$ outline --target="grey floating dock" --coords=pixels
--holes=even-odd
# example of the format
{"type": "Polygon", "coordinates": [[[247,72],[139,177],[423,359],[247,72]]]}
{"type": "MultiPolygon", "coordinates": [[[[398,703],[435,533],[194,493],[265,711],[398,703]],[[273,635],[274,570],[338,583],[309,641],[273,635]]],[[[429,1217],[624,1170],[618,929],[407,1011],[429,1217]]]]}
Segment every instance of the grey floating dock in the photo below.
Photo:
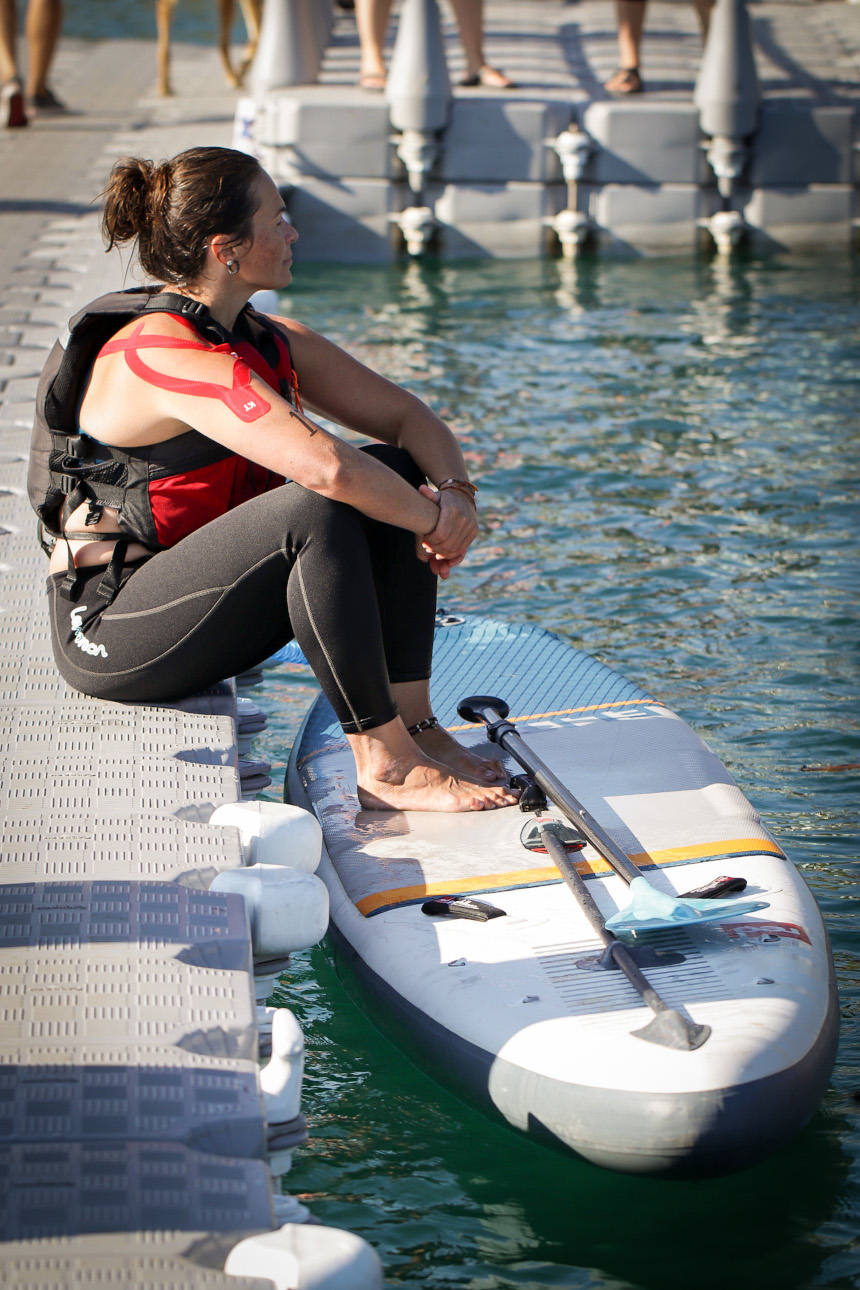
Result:
{"type": "Polygon", "coordinates": [[[73,1142],[0,1145],[0,1241],[96,1233],[144,1231],[246,1232],[274,1227],[269,1169],[259,1161],[203,1154],[171,1142],[73,1142]]]}
{"type": "Polygon", "coordinates": [[[0,950],[0,1046],[55,1045],[64,1051],[78,1043],[121,1044],[131,1049],[138,1045],[180,1046],[188,1051],[253,1060],[256,1056],[256,1011],[247,972],[216,971],[180,962],[172,952],[132,943],[0,950]]]}
{"type": "MultiPolygon", "coordinates": [[[[31,810],[10,810],[3,823],[2,872],[7,881],[44,883],[68,879],[92,880],[109,873],[117,880],[174,882],[195,888],[207,889],[218,872],[237,866],[237,838],[228,830],[214,830],[205,824],[168,815],[159,818],[144,814],[125,813],[118,819],[83,812],[79,805],[76,810],[47,820],[31,810]]],[[[48,712],[43,712],[42,719],[48,719],[48,712]]]]}
{"type": "Polygon", "coordinates": [[[198,1061],[194,1053],[181,1061],[161,1050],[134,1051],[135,1065],[107,1062],[109,1056],[129,1056],[116,1045],[112,1054],[104,1045],[75,1045],[75,1064],[49,1060],[55,1055],[47,1048],[3,1046],[0,1056],[0,1147],[73,1142],[171,1142],[207,1154],[264,1160],[266,1149],[254,1065],[235,1063],[233,1070],[214,1060],[198,1061]]]}
{"type": "Polygon", "coordinates": [[[232,1236],[203,1230],[196,1232],[162,1232],[138,1231],[11,1241],[0,1246],[0,1285],[16,1290],[59,1290],[72,1285],[78,1290],[102,1290],[106,1286],[120,1290],[272,1290],[269,1278],[229,1275],[220,1270],[235,1242],[232,1236]]]}
{"type": "Polygon", "coordinates": [[[36,381],[51,344],[80,304],[125,281],[121,256],[104,256],[93,202],[114,159],[125,152],[167,156],[198,143],[229,144],[236,95],[221,93],[214,50],[178,46],[174,65],[190,98],[163,103],[146,95],[155,67],[153,44],[63,42],[55,70],[62,97],[86,96],[87,115],[40,122],[0,136],[0,165],[25,218],[0,217],[6,240],[0,266],[0,1046],[0,1284],[37,1290],[75,1285],[250,1287],[271,1290],[271,1279],[245,1274],[256,1265],[256,1235],[277,1243],[269,1257],[291,1283],[298,1281],[303,1258],[333,1271],[356,1267],[356,1285],[379,1286],[379,1260],[358,1237],[313,1225],[296,1234],[308,1212],[279,1189],[291,1152],[308,1138],[299,1108],[278,1101],[277,1079],[261,1080],[257,998],[274,966],[254,964],[247,907],[242,895],[209,890],[217,876],[244,866],[239,829],[209,823],[216,807],[238,803],[272,782],[251,744],[266,719],[229,681],[175,704],[102,703],[71,691],[59,677],[51,655],[44,589],[47,566],[26,494],[26,466],[36,381]]]}
{"type": "Polygon", "coordinates": [[[0,951],[27,948],[35,952],[83,945],[132,945],[154,951],[165,951],[179,962],[223,971],[252,971],[247,914],[243,900],[226,893],[193,890],[176,884],[106,879],[101,881],[31,882],[0,885],[0,951]]]}
{"type": "MultiPolygon", "coordinates": [[[[703,44],[692,5],[654,0],[647,5],[641,59],[645,93],[619,101],[602,88],[618,62],[614,8],[608,1],[490,0],[486,7],[485,57],[517,80],[510,91],[458,87],[464,59],[450,13],[439,6],[453,96],[443,129],[427,132],[435,157],[416,201],[403,158],[403,135],[394,127],[397,93],[372,95],[358,88],[358,44],[353,20],[341,12],[313,85],[291,84],[246,97],[237,112],[236,143],[256,153],[284,191],[291,218],[299,230],[301,258],[382,263],[413,253],[453,258],[489,256],[503,258],[561,254],[575,242],[612,253],[690,253],[720,245],[718,218],[726,210],[693,97],[703,44]],[[571,127],[585,151],[572,179],[561,166],[571,127]],[[423,231],[410,244],[410,232],[423,221],[423,231]]],[[[751,134],[740,141],[746,153],[729,207],[748,245],[758,250],[849,249],[856,244],[860,219],[860,7],[833,0],[817,3],[752,0],[747,7],[762,99],[751,134]]]]}

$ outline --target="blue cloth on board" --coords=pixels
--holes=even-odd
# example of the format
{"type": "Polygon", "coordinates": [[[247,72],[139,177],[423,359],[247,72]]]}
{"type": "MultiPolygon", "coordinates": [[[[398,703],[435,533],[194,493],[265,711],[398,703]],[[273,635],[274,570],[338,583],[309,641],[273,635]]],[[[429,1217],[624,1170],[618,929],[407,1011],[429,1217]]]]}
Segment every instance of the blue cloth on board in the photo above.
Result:
{"type": "Polygon", "coordinates": [[[636,877],[630,884],[631,904],[606,920],[606,928],[613,932],[654,930],[692,923],[722,920],[767,908],[767,901],[724,899],[694,899],[673,897],[656,889],[643,877],[636,877]]]}
{"type": "Polygon", "coordinates": [[[308,666],[308,662],[298,644],[295,640],[291,640],[261,665],[265,668],[275,667],[284,664],[298,664],[308,666]]]}

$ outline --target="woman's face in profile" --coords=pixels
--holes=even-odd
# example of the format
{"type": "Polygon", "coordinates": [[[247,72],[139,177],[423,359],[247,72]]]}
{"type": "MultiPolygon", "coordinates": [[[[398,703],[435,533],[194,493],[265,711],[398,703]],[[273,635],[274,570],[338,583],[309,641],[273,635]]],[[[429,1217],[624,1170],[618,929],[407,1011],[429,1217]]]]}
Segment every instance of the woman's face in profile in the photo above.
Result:
{"type": "Polygon", "coordinates": [[[291,282],[292,246],[299,234],[289,223],[283,201],[273,181],[263,172],[253,181],[259,203],[253,218],[252,239],[244,250],[242,245],[236,248],[242,276],[253,289],[284,289],[291,282]]]}

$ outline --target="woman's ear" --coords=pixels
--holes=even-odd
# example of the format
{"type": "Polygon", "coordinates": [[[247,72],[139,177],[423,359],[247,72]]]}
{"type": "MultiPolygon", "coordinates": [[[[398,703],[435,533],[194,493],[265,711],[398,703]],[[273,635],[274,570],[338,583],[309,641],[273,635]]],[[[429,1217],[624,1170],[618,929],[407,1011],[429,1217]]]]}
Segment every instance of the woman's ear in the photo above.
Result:
{"type": "Polygon", "coordinates": [[[218,234],[209,239],[208,251],[222,268],[226,267],[227,262],[235,260],[235,243],[226,235],[218,234]]]}

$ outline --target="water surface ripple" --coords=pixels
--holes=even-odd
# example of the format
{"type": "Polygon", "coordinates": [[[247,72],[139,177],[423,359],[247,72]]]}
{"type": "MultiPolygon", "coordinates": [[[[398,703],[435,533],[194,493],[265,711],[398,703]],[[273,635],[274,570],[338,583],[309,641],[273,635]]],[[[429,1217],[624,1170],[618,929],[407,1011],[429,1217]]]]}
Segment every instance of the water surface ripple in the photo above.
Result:
{"type": "MultiPolygon", "coordinates": [[[[344,992],[322,949],[297,957],[278,994],[301,1016],[308,1042],[305,1106],[314,1136],[297,1157],[289,1189],[306,1195],[320,1219],[359,1231],[381,1251],[390,1285],[499,1290],[805,1287],[860,1285],[858,1006],[857,771],[821,769],[860,761],[856,624],[860,357],[856,264],[844,261],[725,264],[660,261],[401,266],[380,270],[301,266],[286,309],[429,400],[457,428],[480,492],[483,541],[440,593],[446,607],[541,623],[615,667],[678,710],[714,747],[807,879],[826,914],[837,962],[843,1019],[839,1062],[825,1104],[801,1137],[778,1157],[736,1177],[693,1185],[622,1178],[555,1155],[486,1120],[439,1089],[376,1033],[344,992]]],[[[254,692],[272,719],[261,748],[281,771],[314,683],[300,670],[284,668],[254,692]]]]}

